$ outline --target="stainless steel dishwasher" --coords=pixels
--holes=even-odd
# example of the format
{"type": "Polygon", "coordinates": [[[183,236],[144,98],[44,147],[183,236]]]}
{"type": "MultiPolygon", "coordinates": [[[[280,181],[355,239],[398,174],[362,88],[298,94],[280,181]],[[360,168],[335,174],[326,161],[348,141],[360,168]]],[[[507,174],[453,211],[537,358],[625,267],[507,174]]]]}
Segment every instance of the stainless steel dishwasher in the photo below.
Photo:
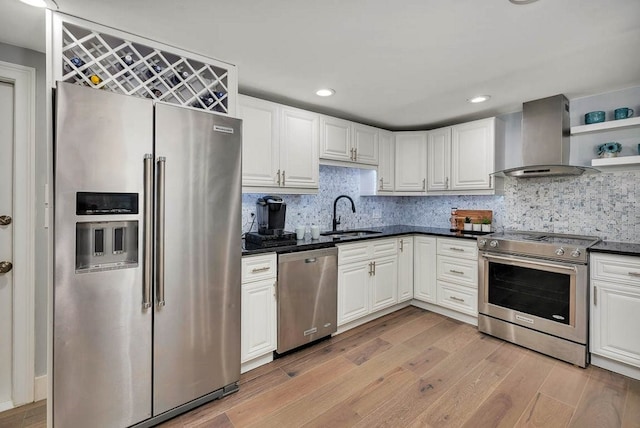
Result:
{"type": "Polygon", "coordinates": [[[337,247],[283,254],[278,256],[278,273],[277,296],[278,324],[277,353],[281,354],[295,348],[332,334],[337,331],[337,247]]]}

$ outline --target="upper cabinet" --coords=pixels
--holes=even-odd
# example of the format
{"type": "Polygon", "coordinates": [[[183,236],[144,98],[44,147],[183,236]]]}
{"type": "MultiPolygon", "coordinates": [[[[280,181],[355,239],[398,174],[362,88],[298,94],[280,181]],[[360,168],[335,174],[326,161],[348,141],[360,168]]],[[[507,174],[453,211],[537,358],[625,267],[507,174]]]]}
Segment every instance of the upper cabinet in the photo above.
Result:
{"type": "Polygon", "coordinates": [[[491,174],[501,167],[501,163],[496,162],[496,155],[502,146],[502,140],[501,121],[495,118],[489,118],[429,131],[428,139],[428,178],[427,189],[430,194],[492,194],[496,192],[496,183],[491,174]]]}
{"type": "Polygon", "coordinates": [[[379,130],[378,134],[379,150],[380,155],[377,172],[377,193],[393,193],[395,186],[395,138],[392,132],[379,130]]]}
{"type": "Polygon", "coordinates": [[[315,193],[318,188],[319,167],[318,163],[319,117],[314,113],[262,100],[241,95],[239,99],[238,115],[243,121],[243,164],[242,183],[244,192],[258,192],[275,191],[281,193],[315,193]]]}
{"type": "Polygon", "coordinates": [[[378,165],[379,161],[378,129],[376,128],[328,116],[322,116],[320,120],[320,158],[324,160],[343,162],[351,164],[378,165]]]}
{"type": "Polygon", "coordinates": [[[427,132],[399,132],[395,133],[395,192],[408,192],[424,194],[426,192],[427,170],[427,132]]]}

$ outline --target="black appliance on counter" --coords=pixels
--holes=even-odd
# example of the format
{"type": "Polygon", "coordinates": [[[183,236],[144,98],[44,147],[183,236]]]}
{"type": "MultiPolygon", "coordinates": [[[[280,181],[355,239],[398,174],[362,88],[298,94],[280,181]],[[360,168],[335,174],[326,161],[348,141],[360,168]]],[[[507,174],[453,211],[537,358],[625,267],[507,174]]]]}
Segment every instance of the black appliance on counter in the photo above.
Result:
{"type": "Polygon", "coordinates": [[[280,196],[270,195],[258,198],[256,205],[256,214],[258,226],[258,232],[248,232],[245,236],[246,247],[261,248],[288,245],[295,245],[297,241],[295,233],[287,232],[284,230],[286,217],[286,204],[280,196]]]}

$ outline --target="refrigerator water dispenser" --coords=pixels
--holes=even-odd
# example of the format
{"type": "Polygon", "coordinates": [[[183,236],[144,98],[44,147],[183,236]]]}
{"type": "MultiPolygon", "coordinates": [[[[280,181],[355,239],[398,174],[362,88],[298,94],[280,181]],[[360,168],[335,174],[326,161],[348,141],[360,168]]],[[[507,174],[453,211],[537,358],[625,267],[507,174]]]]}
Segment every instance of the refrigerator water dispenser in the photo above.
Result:
{"type": "Polygon", "coordinates": [[[138,221],[109,221],[107,222],[90,222],[76,223],[76,272],[80,273],[116,269],[130,268],[138,266],[138,221]]]}

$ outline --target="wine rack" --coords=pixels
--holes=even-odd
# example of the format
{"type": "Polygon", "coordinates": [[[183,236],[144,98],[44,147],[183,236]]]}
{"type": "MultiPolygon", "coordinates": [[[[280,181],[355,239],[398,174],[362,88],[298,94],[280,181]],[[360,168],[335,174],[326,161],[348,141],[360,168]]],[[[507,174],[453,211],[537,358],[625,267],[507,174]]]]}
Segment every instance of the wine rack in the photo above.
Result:
{"type": "Polygon", "coordinates": [[[169,103],[198,108],[225,114],[233,114],[230,104],[230,95],[235,93],[235,75],[230,77],[230,71],[224,63],[214,64],[204,58],[194,59],[158,48],[156,42],[133,41],[122,38],[123,33],[119,36],[63,21],[61,25],[61,47],[60,80],[123,94],[163,101],[169,103]]]}

